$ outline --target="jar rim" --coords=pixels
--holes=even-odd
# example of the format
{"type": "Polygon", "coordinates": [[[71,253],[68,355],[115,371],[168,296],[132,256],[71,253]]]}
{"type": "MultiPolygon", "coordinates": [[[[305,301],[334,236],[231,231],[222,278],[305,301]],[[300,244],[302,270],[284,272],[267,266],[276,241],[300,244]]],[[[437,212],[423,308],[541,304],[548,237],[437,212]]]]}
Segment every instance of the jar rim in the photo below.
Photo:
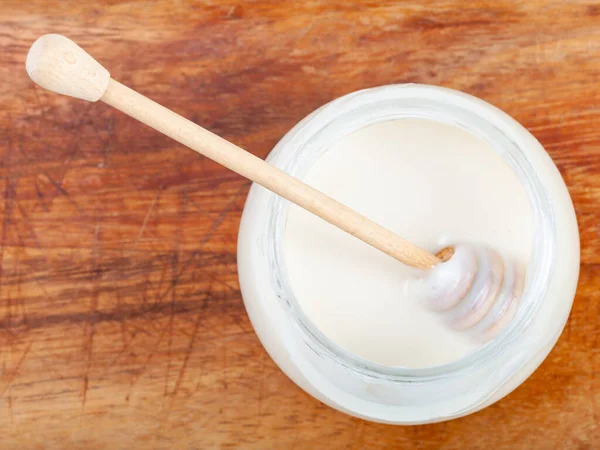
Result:
{"type": "Polygon", "coordinates": [[[319,108],[296,125],[276,146],[269,156],[268,160],[294,176],[301,176],[311,165],[310,154],[314,160],[327,151],[335,141],[361,128],[384,121],[414,118],[432,120],[456,126],[484,141],[499,154],[515,173],[526,190],[536,231],[533,236],[531,256],[527,270],[525,287],[516,315],[500,334],[486,344],[461,358],[446,364],[421,368],[410,368],[382,365],[362,358],[344,349],[322,333],[303,311],[291,288],[282,244],[289,202],[272,194],[267,206],[268,216],[265,243],[273,287],[287,314],[303,333],[305,340],[312,350],[349,370],[357,372],[364,376],[398,382],[424,382],[450,376],[456,376],[463,372],[488,363],[507,350],[522,334],[534,318],[544,299],[554,268],[556,249],[556,229],[552,205],[535,170],[522,149],[523,143],[499,122],[516,122],[502,111],[479,99],[455,90],[429,85],[404,84],[384,86],[358,91],[339,98],[319,108]],[[496,121],[490,120],[490,111],[496,121]]]}

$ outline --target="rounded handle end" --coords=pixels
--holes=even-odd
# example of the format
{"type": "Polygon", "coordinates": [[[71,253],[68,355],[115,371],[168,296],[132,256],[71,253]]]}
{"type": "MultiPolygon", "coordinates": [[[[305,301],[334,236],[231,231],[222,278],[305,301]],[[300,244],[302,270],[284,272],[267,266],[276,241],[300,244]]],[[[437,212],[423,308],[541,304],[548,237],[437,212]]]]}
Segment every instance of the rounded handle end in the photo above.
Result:
{"type": "Polygon", "coordinates": [[[40,86],[52,91],[88,101],[94,102],[100,99],[107,89],[110,79],[110,73],[79,46],[69,39],[61,35],[55,34],[47,34],[37,39],[29,51],[26,61],[26,70],[31,79],[40,86]]]}

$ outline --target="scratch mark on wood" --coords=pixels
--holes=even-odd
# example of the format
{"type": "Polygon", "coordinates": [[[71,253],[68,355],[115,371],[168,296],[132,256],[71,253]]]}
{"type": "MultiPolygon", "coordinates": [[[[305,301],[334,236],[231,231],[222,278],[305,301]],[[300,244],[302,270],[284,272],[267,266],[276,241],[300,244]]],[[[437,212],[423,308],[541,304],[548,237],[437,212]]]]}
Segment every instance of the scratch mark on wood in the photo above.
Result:
{"type": "Polygon", "coordinates": [[[0,244],[0,300],[4,293],[3,287],[4,263],[4,253],[7,241],[8,234],[11,223],[14,203],[16,196],[16,187],[18,182],[18,178],[7,178],[6,183],[4,197],[4,216],[1,241],[0,244]]]}
{"type": "Polygon", "coordinates": [[[70,197],[67,191],[63,188],[61,183],[55,180],[47,173],[45,175],[46,177],[54,187],[60,195],[62,195],[66,197],[70,197]]]}
{"type": "Polygon", "coordinates": [[[167,274],[168,266],[164,263],[161,273],[157,288],[155,292],[156,294],[154,298],[154,302],[155,304],[160,302],[162,298],[160,294],[162,289],[163,284],[167,274]]]}
{"type": "MultiPolygon", "coordinates": [[[[120,321],[121,335],[123,350],[129,348],[129,344],[127,328],[127,320],[124,318],[120,321]]],[[[121,292],[117,287],[115,294],[117,310],[122,311],[122,303],[121,292]]]]}
{"type": "Polygon", "coordinates": [[[9,390],[7,398],[7,405],[8,407],[10,420],[11,424],[14,424],[14,417],[12,401],[12,395],[10,389],[9,390]]]}
{"type": "Polygon", "coordinates": [[[99,291],[98,282],[101,272],[98,261],[99,257],[99,246],[100,224],[97,220],[95,227],[92,254],[93,269],[95,273],[95,277],[93,290],[91,298],[90,311],[90,320],[87,324],[86,328],[88,329],[86,341],[84,345],[84,352],[86,356],[85,372],[83,377],[82,396],[80,418],[80,422],[85,414],[89,381],[89,376],[91,368],[93,353],[93,344],[95,332],[96,316],[98,305],[98,301],[99,291]]]}
{"type": "Polygon", "coordinates": [[[15,203],[20,213],[22,219],[21,223],[23,223],[28,229],[30,235],[36,248],[40,248],[39,241],[35,232],[31,224],[30,219],[28,214],[21,204],[18,198],[15,197],[15,203]]]}
{"type": "Polygon", "coordinates": [[[227,350],[227,346],[223,344],[222,348],[223,360],[223,367],[222,374],[223,376],[222,381],[223,387],[225,392],[228,391],[228,386],[227,375],[228,367],[227,350]]]}
{"type": "MultiPolygon", "coordinates": [[[[172,349],[174,316],[176,297],[176,285],[178,281],[175,277],[173,280],[171,292],[170,315],[168,325],[169,333],[167,355],[167,368],[165,372],[165,378],[164,395],[167,396],[168,394],[168,385],[171,366],[172,353],[172,349]]],[[[178,259],[178,253],[174,251],[172,258],[172,272],[174,275],[177,271],[178,259]]]]}
{"type": "Polygon", "coordinates": [[[15,313],[18,313],[19,305],[21,310],[21,323],[27,327],[27,315],[25,307],[25,302],[22,290],[23,286],[23,275],[22,266],[21,262],[23,258],[24,247],[20,246],[17,250],[15,256],[13,260],[13,271],[16,275],[17,283],[16,282],[17,290],[17,295],[15,301],[15,313]]]}
{"type": "Polygon", "coordinates": [[[131,378],[129,390],[128,394],[126,396],[126,401],[129,402],[132,394],[134,386],[141,376],[145,368],[148,367],[156,353],[161,343],[169,328],[168,324],[163,327],[163,328],[160,334],[154,347],[148,354],[145,360],[139,373],[136,374],[131,378]]]}
{"type": "Polygon", "coordinates": [[[142,294],[142,304],[144,305],[148,305],[148,300],[149,288],[151,284],[148,273],[145,276],[143,291],[142,294]]]}
{"type": "Polygon", "coordinates": [[[22,365],[32,346],[34,342],[30,342],[24,351],[16,365],[11,374],[8,378],[7,383],[0,394],[0,401],[4,397],[5,393],[11,388],[14,381],[22,365]]]}
{"type": "Polygon", "coordinates": [[[62,186],[62,180],[61,182],[54,180],[47,172],[45,175],[53,186],[54,186],[58,193],[66,198],[75,208],[81,216],[87,217],[87,215],[77,201],[74,200],[69,194],[62,186]]]}
{"type": "Polygon", "coordinates": [[[39,183],[37,179],[34,182],[35,189],[37,198],[39,203],[44,211],[47,212],[49,211],[49,207],[45,201],[45,197],[39,185],[39,183]]]}
{"type": "MultiPolygon", "coordinates": [[[[89,379],[87,372],[83,377],[82,398],[80,417],[80,421],[82,419],[85,413],[86,402],[87,400],[87,395],[89,379]]],[[[91,357],[91,353],[89,357],[87,358],[91,357]]]]}
{"type": "Polygon", "coordinates": [[[174,387],[171,393],[169,394],[171,398],[168,407],[164,409],[161,422],[160,430],[162,430],[168,416],[172,410],[175,403],[177,394],[180,388],[182,380],[187,368],[191,354],[193,350],[197,335],[200,328],[200,324],[204,313],[201,313],[196,316],[193,332],[188,343],[184,359],[179,371],[174,387]]]}
{"type": "MultiPolygon", "coordinates": [[[[15,308],[15,316],[17,313],[19,298],[15,299],[14,306],[12,292],[8,290],[7,282],[3,281],[4,277],[5,267],[4,261],[5,251],[9,229],[11,225],[13,217],[14,206],[16,202],[16,186],[18,182],[18,177],[11,179],[7,179],[4,198],[5,200],[3,228],[1,245],[0,246],[0,299],[5,296],[6,302],[4,321],[7,327],[11,327],[13,315],[13,305],[15,308]]],[[[16,227],[13,228],[19,242],[19,249],[23,244],[22,239],[16,227]]],[[[15,260],[18,260],[18,251],[15,255],[15,260]]],[[[11,347],[14,341],[10,342],[11,347]]]]}
{"type": "Polygon", "coordinates": [[[174,388],[172,392],[172,396],[175,397],[179,389],[185,372],[187,368],[188,362],[192,353],[198,332],[200,328],[200,324],[203,316],[203,314],[201,313],[197,315],[192,335],[188,343],[184,359],[177,378],[174,388]]]}
{"type": "MultiPolygon", "coordinates": [[[[167,368],[165,375],[165,382],[164,395],[167,396],[169,391],[168,386],[170,372],[172,360],[172,345],[174,330],[174,317],[175,305],[177,297],[177,293],[176,286],[179,281],[178,270],[180,255],[180,249],[183,238],[184,228],[179,226],[179,231],[176,236],[175,248],[172,256],[171,265],[172,280],[171,287],[171,314],[169,320],[169,338],[168,345],[167,368]]],[[[186,190],[184,192],[181,198],[178,214],[180,220],[185,214],[188,199],[186,190]]]]}
{"type": "Polygon", "coordinates": [[[258,420],[258,425],[260,426],[262,415],[262,409],[264,396],[264,392],[266,381],[265,375],[266,367],[266,352],[263,352],[261,359],[261,367],[260,384],[258,392],[258,412],[257,416],[258,420]]]}
{"type": "Polygon", "coordinates": [[[109,164],[109,157],[112,150],[112,139],[114,135],[114,116],[111,114],[107,122],[107,129],[108,135],[107,142],[103,149],[103,161],[100,167],[103,168],[108,168],[109,164]]]}
{"type": "Polygon", "coordinates": [[[212,237],[217,228],[219,227],[227,215],[234,207],[239,196],[243,194],[246,190],[249,183],[244,183],[240,188],[230,199],[226,205],[215,220],[214,220],[206,234],[203,237],[201,241],[201,247],[203,247],[212,237]]]}
{"type": "Polygon", "coordinates": [[[139,230],[131,250],[135,250],[140,239],[147,225],[150,216],[153,211],[156,204],[162,192],[162,189],[158,189],[156,193],[154,198],[145,216],[142,224],[139,230]]]}

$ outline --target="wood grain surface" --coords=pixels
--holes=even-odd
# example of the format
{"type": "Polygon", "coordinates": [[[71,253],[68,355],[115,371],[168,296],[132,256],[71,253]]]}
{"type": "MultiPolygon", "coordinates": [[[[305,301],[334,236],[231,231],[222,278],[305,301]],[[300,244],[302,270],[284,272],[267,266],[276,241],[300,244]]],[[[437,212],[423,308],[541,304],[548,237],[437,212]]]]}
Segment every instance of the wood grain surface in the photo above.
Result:
{"type": "Polygon", "coordinates": [[[581,1],[294,1],[27,1],[3,0],[0,4],[0,448],[5,449],[302,449],[392,449],[600,449],[600,352],[598,344],[600,308],[600,3],[581,1]],[[279,371],[256,338],[242,304],[236,274],[236,236],[248,182],[102,104],[91,104],[55,95],[34,87],[24,71],[25,54],[36,37],[49,32],[65,33],[90,51],[119,80],[262,157],[302,117],[327,101],[357,89],[391,83],[418,82],[447,86],[474,94],[502,108],[530,129],[554,158],[570,189],[578,215],[582,244],[581,278],[573,312],[556,348],[533,376],[501,402],[474,415],[446,423],[414,427],[395,427],[365,422],[334,411],[305,394],[279,371]]]}

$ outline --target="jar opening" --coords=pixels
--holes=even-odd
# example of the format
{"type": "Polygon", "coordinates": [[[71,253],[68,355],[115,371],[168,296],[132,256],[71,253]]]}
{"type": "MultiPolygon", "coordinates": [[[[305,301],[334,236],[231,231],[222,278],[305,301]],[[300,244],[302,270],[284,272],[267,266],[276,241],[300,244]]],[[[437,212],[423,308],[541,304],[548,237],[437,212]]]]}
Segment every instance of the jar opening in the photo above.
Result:
{"type": "Polygon", "coordinates": [[[367,126],[386,121],[404,119],[426,119],[459,127],[485,142],[500,155],[522,183],[528,196],[535,229],[525,288],[515,317],[496,338],[458,360],[438,366],[412,369],[373,363],[347,351],[325,336],[304,313],[291,288],[282,246],[289,203],[274,194],[269,202],[265,244],[274,289],[289,315],[290,320],[302,331],[305,343],[317,354],[364,376],[402,381],[421,381],[459,373],[485,363],[510,347],[512,342],[520,336],[534,318],[544,298],[554,266],[556,240],[552,206],[535,171],[515,139],[479,113],[483,102],[475,98],[442,88],[413,85],[396,85],[356,92],[327,104],[306,118],[276,146],[269,159],[294,176],[302,178],[319,157],[345,136],[367,126]]]}

